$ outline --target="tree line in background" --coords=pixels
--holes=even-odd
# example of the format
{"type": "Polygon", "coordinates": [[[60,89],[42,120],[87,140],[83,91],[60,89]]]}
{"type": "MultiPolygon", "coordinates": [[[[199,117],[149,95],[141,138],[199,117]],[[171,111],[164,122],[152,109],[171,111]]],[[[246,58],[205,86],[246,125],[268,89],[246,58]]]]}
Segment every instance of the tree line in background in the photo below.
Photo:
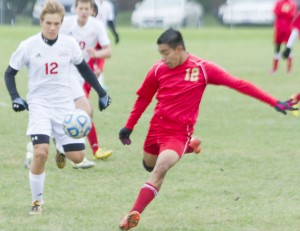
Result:
{"type": "MultiPolygon", "coordinates": [[[[31,13],[34,3],[37,0],[0,0],[0,2],[4,3],[4,5],[9,5],[12,7],[14,7],[17,14],[22,14],[31,13]]],[[[136,3],[142,0],[112,0],[116,5],[119,11],[128,10],[133,10],[136,3]]],[[[227,0],[194,0],[197,1],[203,5],[206,12],[214,12],[216,8],[217,9],[220,4],[225,2],[227,0]]],[[[158,1],[162,1],[164,0],[160,0],[158,1]]]]}
{"type": "MultiPolygon", "coordinates": [[[[31,16],[34,4],[37,0],[0,0],[0,24],[15,24],[16,18],[16,16],[20,15],[24,15],[31,16]]],[[[141,1],[143,0],[109,0],[113,2],[116,7],[116,11],[118,12],[127,11],[132,11],[135,7],[136,3],[141,1]]],[[[205,12],[205,14],[216,14],[219,5],[227,1],[225,0],[195,0],[202,4],[204,8],[205,12]]],[[[159,1],[164,1],[162,0],[156,0],[159,1]]]]}

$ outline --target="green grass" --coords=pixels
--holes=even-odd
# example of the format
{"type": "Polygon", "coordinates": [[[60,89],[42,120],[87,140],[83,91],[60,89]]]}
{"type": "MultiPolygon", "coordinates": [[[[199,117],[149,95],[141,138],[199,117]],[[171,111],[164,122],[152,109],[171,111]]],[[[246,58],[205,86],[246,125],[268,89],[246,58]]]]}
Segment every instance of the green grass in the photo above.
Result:
{"type": "MultiPolygon", "coordinates": [[[[202,101],[201,112],[194,132],[203,139],[203,147],[201,155],[186,155],[179,164],[170,171],[158,196],[146,209],[136,230],[149,231],[298,231],[300,226],[300,213],[299,174],[300,158],[298,146],[299,128],[299,118],[281,115],[272,108],[224,87],[208,86],[202,101]]],[[[14,113],[10,107],[10,99],[3,83],[0,86],[0,122],[2,130],[0,134],[1,177],[0,204],[0,230],[7,231],[92,231],[96,230],[105,231],[118,230],[118,223],[131,207],[140,188],[149,175],[141,166],[143,141],[152,112],[153,103],[140,120],[132,135],[132,145],[124,147],[118,140],[118,132],[125,122],[135,99],[135,92],[143,80],[149,68],[159,57],[155,43],[162,30],[137,30],[127,27],[119,27],[121,41],[119,45],[112,45],[113,57],[107,61],[105,71],[106,80],[113,103],[105,112],[99,112],[95,109],[94,117],[101,143],[115,152],[108,161],[98,161],[95,168],[83,171],[73,170],[70,163],[62,171],[56,168],[54,160],[54,147],[52,147],[46,167],[45,212],[41,217],[29,217],[27,213],[31,199],[28,178],[28,171],[22,167],[28,139],[25,135],[28,117],[27,113],[14,113]]],[[[182,29],[188,51],[202,58],[212,60],[239,77],[251,81],[280,99],[286,99],[292,94],[299,91],[300,61],[300,52],[299,45],[295,43],[294,56],[294,71],[289,76],[285,72],[285,63],[281,61],[279,73],[273,76],[269,75],[273,53],[272,36],[272,28],[230,28],[217,27],[209,28],[205,27],[197,30],[182,29]]],[[[3,77],[10,56],[21,40],[38,31],[38,27],[0,27],[0,42],[1,46],[0,59],[0,73],[3,77]]],[[[17,85],[21,95],[25,98],[27,78],[25,69],[17,75],[17,85]]],[[[92,102],[96,109],[96,95],[92,93],[92,102]]],[[[87,146],[87,157],[92,158],[91,149],[87,146]]]]}

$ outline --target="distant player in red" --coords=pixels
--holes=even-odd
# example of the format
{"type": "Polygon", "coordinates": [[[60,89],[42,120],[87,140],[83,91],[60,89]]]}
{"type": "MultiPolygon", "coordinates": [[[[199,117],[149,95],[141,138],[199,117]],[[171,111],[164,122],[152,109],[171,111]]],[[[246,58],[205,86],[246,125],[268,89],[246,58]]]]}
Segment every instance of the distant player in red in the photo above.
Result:
{"type": "Polygon", "coordinates": [[[119,138],[124,145],[128,145],[131,143],[130,136],[134,128],[142,114],[151,102],[154,96],[156,96],[157,102],[147,135],[144,144],[144,149],[143,164],[145,169],[151,173],[149,179],[144,183],[132,208],[128,214],[124,217],[119,226],[121,230],[128,230],[137,225],[140,219],[140,215],[146,207],[154,198],[158,193],[169,169],[171,168],[178,162],[189,147],[191,138],[194,131],[194,127],[199,115],[199,107],[204,91],[208,84],[226,86],[239,92],[257,99],[273,107],[286,115],[286,110],[295,110],[286,102],[281,102],[276,98],[270,95],[249,82],[235,77],[230,74],[215,64],[198,58],[188,53],[185,49],[184,41],[179,31],[172,29],[168,29],[157,39],[158,50],[162,58],[162,60],[153,65],[141,86],[137,92],[138,96],[128,119],[124,127],[119,131],[119,138]]]}
{"type": "Polygon", "coordinates": [[[294,44],[297,39],[298,41],[299,36],[300,26],[300,12],[298,12],[292,22],[292,31],[289,37],[288,41],[286,45],[286,47],[282,55],[283,58],[286,59],[291,56],[291,51],[292,47],[294,44]]]}
{"type": "MultiPolygon", "coordinates": [[[[275,73],[277,70],[280,57],[280,52],[281,44],[286,44],[290,35],[292,27],[291,28],[291,23],[295,15],[297,10],[297,6],[294,0],[277,0],[273,11],[275,16],[274,29],[274,37],[275,53],[273,59],[273,66],[271,72],[271,73],[275,73]]],[[[290,55],[287,60],[287,72],[290,72],[292,65],[292,58],[290,55]]]]}

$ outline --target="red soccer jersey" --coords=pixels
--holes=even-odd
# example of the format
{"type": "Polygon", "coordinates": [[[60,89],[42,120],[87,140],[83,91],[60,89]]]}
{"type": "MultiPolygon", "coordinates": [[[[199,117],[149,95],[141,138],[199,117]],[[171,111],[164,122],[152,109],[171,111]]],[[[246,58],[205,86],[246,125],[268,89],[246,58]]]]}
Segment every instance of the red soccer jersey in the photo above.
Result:
{"type": "Polygon", "coordinates": [[[156,94],[157,103],[154,112],[154,117],[160,116],[174,122],[194,126],[198,116],[201,99],[207,84],[223,85],[255,98],[272,106],[274,106],[278,100],[247,81],[236,78],[228,73],[218,66],[210,62],[202,60],[192,55],[189,55],[187,60],[182,64],[173,69],[171,69],[161,61],[155,64],[149,71],[143,83],[137,92],[138,97],[132,110],[125,126],[128,128],[133,129],[140,117],[152,100],[153,96],[156,94]]]}
{"type": "Polygon", "coordinates": [[[275,20],[274,25],[276,30],[280,32],[290,32],[291,28],[291,23],[295,15],[297,10],[297,6],[294,0],[278,0],[276,3],[273,11],[275,15],[275,20]]]}

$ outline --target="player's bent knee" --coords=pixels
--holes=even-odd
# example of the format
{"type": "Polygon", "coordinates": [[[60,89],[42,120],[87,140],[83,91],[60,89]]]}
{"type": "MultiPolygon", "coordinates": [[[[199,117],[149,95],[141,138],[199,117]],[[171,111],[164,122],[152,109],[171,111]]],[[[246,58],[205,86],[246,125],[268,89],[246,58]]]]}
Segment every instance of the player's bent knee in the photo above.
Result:
{"type": "Polygon", "coordinates": [[[83,161],[85,154],[85,145],[82,143],[73,143],[75,144],[71,144],[63,145],[64,150],[66,155],[69,159],[75,163],[79,163],[83,161]]]}
{"type": "Polygon", "coordinates": [[[65,153],[66,157],[76,164],[80,163],[84,160],[85,152],[83,151],[74,151],[72,152],[67,152],[65,153]]]}
{"type": "Polygon", "coordinates": [[[144,167],[146,171],[151,172],[153,171],[154,167],[150,167],[146,165],[145,161],[143,159],[142,164],[143,162],[143,167],[144,167]]]}

